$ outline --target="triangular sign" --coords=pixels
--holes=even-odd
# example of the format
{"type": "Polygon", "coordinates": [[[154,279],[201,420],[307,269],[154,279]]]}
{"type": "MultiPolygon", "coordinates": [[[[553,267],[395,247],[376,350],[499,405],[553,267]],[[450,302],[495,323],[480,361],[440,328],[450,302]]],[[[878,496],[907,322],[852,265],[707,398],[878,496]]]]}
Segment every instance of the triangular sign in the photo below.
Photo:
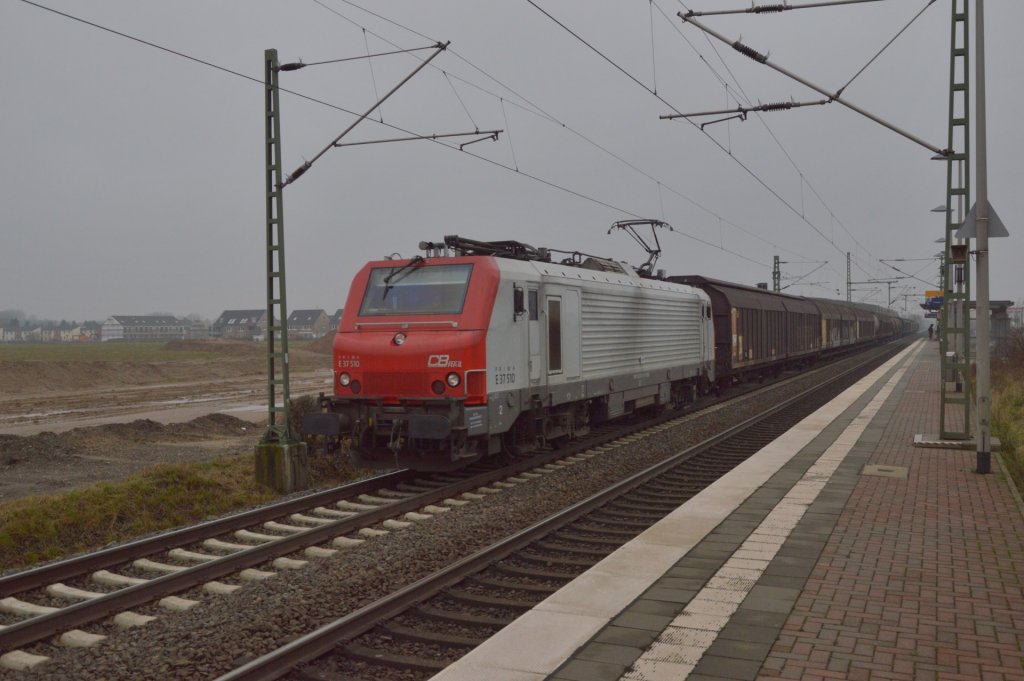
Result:
{"type": "MultiPolygon", "coordinates": [[[[976,203],[970,210],[961,226],[954,236],[958,239],[975,239],[977,234],[976,219],[976,203]]],[[[1007,229],[990,203],[989,205],[988,234],[989,238],[1005,237],[1009,236],[1007,229]]]]}

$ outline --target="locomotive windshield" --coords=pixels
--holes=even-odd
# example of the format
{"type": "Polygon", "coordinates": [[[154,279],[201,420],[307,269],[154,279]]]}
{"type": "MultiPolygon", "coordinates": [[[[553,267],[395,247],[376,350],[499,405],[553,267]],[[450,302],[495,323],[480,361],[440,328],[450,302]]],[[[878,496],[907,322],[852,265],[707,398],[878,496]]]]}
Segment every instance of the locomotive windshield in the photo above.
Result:
{"type": "Polygon", "coordinates": [[[422,315],[436,314],[458,314],[462,312],[472,269],[472,264],[446,265],[425,265],[411,262],[407,267],[374,268],[371,272],[360,310],[360,316],[422,315]]]}

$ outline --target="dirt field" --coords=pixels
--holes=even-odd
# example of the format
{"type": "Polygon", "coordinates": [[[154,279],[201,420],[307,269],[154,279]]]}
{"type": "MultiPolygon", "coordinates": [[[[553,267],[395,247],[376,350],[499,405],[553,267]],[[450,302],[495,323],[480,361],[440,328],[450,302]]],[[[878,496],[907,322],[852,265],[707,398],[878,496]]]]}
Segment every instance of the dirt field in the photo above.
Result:
{"type": "MultiPolygon", "coordinates": [[[[99,481],[118,479],[153,464],[198,461],[225,455],[251,454],[266,418],[265,356],[262,344],[213,340],[152,344],[93,344],[88,348],[65,348],[47,345],[0,348],[0,501],[81,487],[99,481]]],[[[295,342],[290,349],[292,396],[330,390],[330,347],[304,347],[295,342]]]]}

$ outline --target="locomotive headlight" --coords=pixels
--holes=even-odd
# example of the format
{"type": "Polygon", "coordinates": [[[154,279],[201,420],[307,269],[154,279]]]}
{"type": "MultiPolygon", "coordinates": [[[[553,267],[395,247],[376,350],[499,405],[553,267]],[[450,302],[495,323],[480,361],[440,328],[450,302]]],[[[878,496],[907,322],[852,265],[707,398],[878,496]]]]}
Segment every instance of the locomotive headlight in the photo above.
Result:
{"type": "Polygon", "coordinates": [[[351,376],[346,372],[342,372],[339,376],[338,380],[340,385],[346,387],[350,385],[351,381],[351,376]]]}
{"type": "Polygon", "coordinates": [[[397,332],[393,338],[393,341],[396,346],[400,346],[405,343],[406,338],[406,334],[401,332],[397,332]]]}
{"type": "Polygon", "coordinates": [[[447,375],[446,379],[449,386],[453,388],[458,387],[461,382],[461,378],[458,373],[452,372],[447,375]]]}

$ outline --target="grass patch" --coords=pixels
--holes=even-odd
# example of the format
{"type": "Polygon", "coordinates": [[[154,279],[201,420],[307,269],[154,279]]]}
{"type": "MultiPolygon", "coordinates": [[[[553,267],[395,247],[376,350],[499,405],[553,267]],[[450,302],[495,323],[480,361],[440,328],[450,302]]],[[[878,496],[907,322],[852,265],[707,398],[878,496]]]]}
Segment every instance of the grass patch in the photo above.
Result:
{"type": "Polygon", "coordinates": [[[211,351],[193,350],[167,349],[164,342],[117,342],[49,343],[12,343],[0,344],[0,361],[85,362],[101,361],[118,362],[163,362],[214,359],[218,358],[217,353],[211,351]]]}
{"type": "Polygon", "coordinates": [[[38,562],[62,557],[154,532],[197,522],[205,518],[246,508],[273,499],[276,494],[254,482],[252,459],[246,455],[191,465],[159,465],[118,482],[103,483],[81,490],[58,495],[25,498],[0,505],[0,569],[28,566],[38,562]]]}
{"type": "Polygon", "coordinates": [[[992,434],[1001,440],[1001,455],[1006,464],[1010,476],[1019,491],[1024,492],[1024,329],[1015,329],[995,354],[991,368],[992,382],[992,434]]]}
{"type": "MultiPolygon", "coordinates": [[[[241,455],[195,464],[161,464],[120,481],[97,484],[84,489],[57,495],[30,497],[0,504],[0,570],[28,567],[36,563],[65,557],[156,532],[199,522],[210,517],[243,510],[275,499],[278,494],[254,481],[252,456],[241,455]]],[[[351,467],[346,457],[335,452],[324,455],[314,450],[309,454],[311,484],[318,488],[340,484],[371,473],[351,467]]]]}
{"type": "Polygon", "coordinates": [[[1000,439],[1001,445],[1000,453],[1018,490],[1024,493],[1024,380],[999,387],[993,390],[993,403],[992,424],[993,434],[1000,439]]]}

